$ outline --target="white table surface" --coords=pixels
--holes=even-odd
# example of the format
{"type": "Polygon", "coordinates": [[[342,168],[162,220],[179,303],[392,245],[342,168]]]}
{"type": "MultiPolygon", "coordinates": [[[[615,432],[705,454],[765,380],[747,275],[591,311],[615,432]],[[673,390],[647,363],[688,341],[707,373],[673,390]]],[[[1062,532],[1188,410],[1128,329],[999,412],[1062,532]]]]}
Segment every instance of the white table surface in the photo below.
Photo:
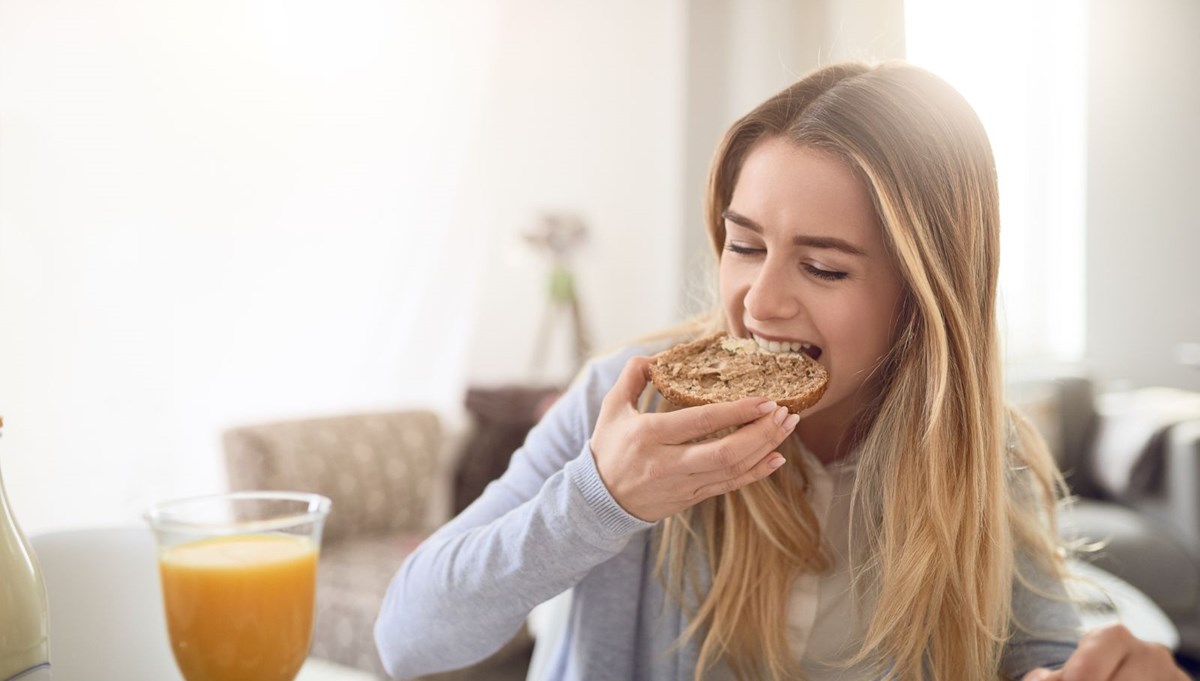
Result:
{"type": "Polygon", "coordinates": [[[1150,598],[1130,584],[1099,568],[1084,562],[1076,560],[1070,562],[1070,572],[1083,579],[1069,581],[1067,587],[1073,596],[1084,601],[1078,605],[1084,630],[1091,630],[1113,623],[1122,623],[1138,638],[1163,645],[1177,651],[1180,641],[1179,631],[1167,616],[1150,598]]]}
{"type": "Polygon", "coordinates": [[[349,668],[316,658],[310,658],[306,663],[295,681],[377,681],[375,676],[361,670],[349,668]]]}
{"type": "MultiPolygon", "coordinates": [[[[51,664],[54,681],[184,681],[173,660],[167,636],[153,538],[148,528],[130,526],[56,532],[30,537],[41,565],[49,599],[51,664]]],[[[297,677],[297,681],[376,681],[375,675],[310,657],[297,677]]],[[[28,681],[38,681],[36,674],[28,681]]]]}

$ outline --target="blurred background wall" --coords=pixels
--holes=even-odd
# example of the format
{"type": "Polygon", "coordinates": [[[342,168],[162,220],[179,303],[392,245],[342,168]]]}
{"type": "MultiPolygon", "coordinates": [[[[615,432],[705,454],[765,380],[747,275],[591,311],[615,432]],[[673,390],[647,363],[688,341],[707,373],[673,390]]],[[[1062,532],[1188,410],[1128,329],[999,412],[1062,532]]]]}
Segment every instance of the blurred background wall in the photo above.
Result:
{"type": "MultiPolygon", "coordinates": [[[[1188,75],[1200,62],[1198,6],[1187,0],[1073,2],[1057,15],[1017,1],[995,9],[1010,21],[999,31],[994,15],[960,16],[934,0],[615,0],[571,3],[531,0],[390,3],[379,0],[216,0],[168,4],[137,0],[0,0],[0,409],[8,425],[0,447],[6,484],[28,530],[131,519],[151,501],[223,488],[218,436],[225,427],[252,421],[413,405],[430,405],[454,420],[467,385],[563,381],[572,367],[564,336],[556,336],[543,371],[531,371],[531,355],[546,307],[548,261],[521,238],[548,210],[578,215],[590,231],[570,263],[598,351],[678,321],[703,305],[710,259],[700,209],[709,160],[724,128],[750,107],[818,65],[845,58],[908,57],[944,74],[978,106],[985,121],[1013,118],[976,103],[1014,87],[966,67],[989,60],[1018,85],[1031,81],[1047,45],[1066,42],[1068,77],[1048,68],[1029,103],[1057,92],[1073,102],[1051,127],[1023,109],[1027,129],[1068,142],[1064,173],[1023,183],[1068,198],[1052,210],[1017,208],[1006,254],[1011,362],[1087,367],[1103,381],[1200,388],[1200,369],[1182,365],[1180,343],[1200,341],[1197,222],[1188,199],[1196,183],[1200,84],[1188,75]]],[[[1013,155],[1011,178],[1061,162],[1013,155]]],[[[1021,132],[1030,149],[1050,147],[1021,132]]]]}
{"type": "Polygon", "coordinates": [[[1166,385],[1200,390],[1200,219],[1194,205],[1200,180],[1200,3],[1183,0],[1152,0],[1137,4],[1111,0],[1094,0],[1089,3],[1088,43],[1087,227],[1086,257],[1087,267],[1087,363],[1098,375],[1132,385],[1166,385]]]}

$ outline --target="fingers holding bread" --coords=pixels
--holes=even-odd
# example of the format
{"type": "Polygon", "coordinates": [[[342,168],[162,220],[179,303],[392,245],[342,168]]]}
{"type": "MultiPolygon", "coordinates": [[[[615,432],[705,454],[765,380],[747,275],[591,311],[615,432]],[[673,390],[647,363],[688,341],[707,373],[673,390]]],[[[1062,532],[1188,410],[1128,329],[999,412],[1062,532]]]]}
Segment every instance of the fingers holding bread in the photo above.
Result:
{"type": "Polygon", "coordinates": [[[772,452],[757,460],[749,470],[734,477],[719,477],[698,486],[693,494],[694,504],[712,497],[730,493],[748,485],[766,478],[773,473],[785,463],[784,458],[777,452],[772,452]]]}
{"type": "Polygon", "coordinates": [[[628,361],[615,385],[605,397],[589,444],[600,477],[615,501],[630,514],[650,523],[670,516],[712,496],[727,493],[769,476],[784,463],[777,449],[796,427],[800,412],[816,403],[823,394],[828,377],[824,368],[804,353],[763,351],[754,341],[717,335],[674,347],[654,357],[634,357],[628,361]],[[643,414],[638,411],[638,401],[650,380],[667,401],[685,408],[669,412],[643,414]]]}
{"type": "Polygon", "coordinates": [[[631,515],[652,522],[672,515],[694,504],[697,488],[712,481],[694,479],[694,473],[713,468],[715,462],[727,462],[716,475],[742,475],[783,438],[769,443],[766,435],[780,430],[774,418],[787,410],[764,399],[754,398],[665,413],[639,414],[635,404],[646,383],[645,374],[650,358],[633,358],[627,364],[617,382],[605,398],[590,442],[591,452],[602,481],[615,501],[631,515]],[[754,429],[741,428],[721,438],[696,443],[691,441],[749,423],[760,425],[754,429]],[[704,447],[720,449],[718,453],[701,453],[704,447]],[[697,447],[689,458],[689,446],[697,447]]]}
{"type": "Polygon", "coordinates": [[[717,403],[682,409],[675,411],[648,414],[652,427],[663,442],[682,445],[703,438],[707,438],[732,428],[743,426],[774,412],[781,408],[772,401],[761,397],[748,397],[732,402],[717,403]]]}
{"type": "Polygon", "coordinates": [[[619,376],[616,383],[606,396],[604,402],[606,408],[611,400],[616,402],[611,406],[628,406],[636,410],[638,401],[649,381],[649,367],[654,361],[653,357],[635,356],[629,359],[619,376]]]}
{"type": "MultiPolygon", "coordinates": [[[[787,408],[779,406],[772,409],[752,423],[718,438],[694,443],[685,447],[682,457],[682,465],[691,473],[728,473],[732,476],[744,474],[762,457],[774,450],[791,434],[799,420],[798,415],[788,413],[787,408]]],[[[775,403],[767,402],[768,406],[775,403]]]]}

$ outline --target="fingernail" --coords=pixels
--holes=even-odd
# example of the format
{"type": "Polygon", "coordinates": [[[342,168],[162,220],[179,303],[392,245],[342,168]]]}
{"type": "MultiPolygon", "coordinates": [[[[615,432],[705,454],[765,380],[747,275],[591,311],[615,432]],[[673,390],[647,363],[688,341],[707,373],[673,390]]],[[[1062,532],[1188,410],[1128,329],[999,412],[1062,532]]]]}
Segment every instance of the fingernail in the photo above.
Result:
{"type": "Polygon", "coordinates": [[[779,457],[769,462],[769,467],[774,470],[780,468],[786,461],[786,459],[779,457]]]}
{"type": "Polygon", "coordinates": [[[776,425],[782,424],[788,413],[788,409],[785,407],[779,407],[776,412],[774,416],[774,421],[776,425]]]}
{"type": "Polygon", "coordinates": [[[783,429],[790,431],[794,429],[798,422],[800,418],[798,414],[791,414],[783,424],[783,429]]]}
{"type": "Polygon", "coordinates": [[[758,406],[758,413],[764,415],[770,412],[776,408],[776,403],[773,401],[768,401],[763,403],[758,406]]]}

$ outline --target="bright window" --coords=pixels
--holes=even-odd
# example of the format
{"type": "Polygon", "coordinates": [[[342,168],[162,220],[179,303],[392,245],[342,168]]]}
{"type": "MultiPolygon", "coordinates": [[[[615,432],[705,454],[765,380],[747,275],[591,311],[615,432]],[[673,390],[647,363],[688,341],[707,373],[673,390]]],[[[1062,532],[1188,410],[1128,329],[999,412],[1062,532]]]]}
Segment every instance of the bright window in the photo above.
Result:
{"type": "Polygon", "coordinates": [[[1000,277],[1000,322],[1007,363],[1076,362],[1084,355],[1085,305],[1084,272],[1086,17],[1084,0],[1011,0],[1001,3],[963,2],[959,0],[905,0],[907,60],[936,72],[955,86],[974,106],[990,136],[998,168],[1002,223],[1002,255],[1000,277]]]}

